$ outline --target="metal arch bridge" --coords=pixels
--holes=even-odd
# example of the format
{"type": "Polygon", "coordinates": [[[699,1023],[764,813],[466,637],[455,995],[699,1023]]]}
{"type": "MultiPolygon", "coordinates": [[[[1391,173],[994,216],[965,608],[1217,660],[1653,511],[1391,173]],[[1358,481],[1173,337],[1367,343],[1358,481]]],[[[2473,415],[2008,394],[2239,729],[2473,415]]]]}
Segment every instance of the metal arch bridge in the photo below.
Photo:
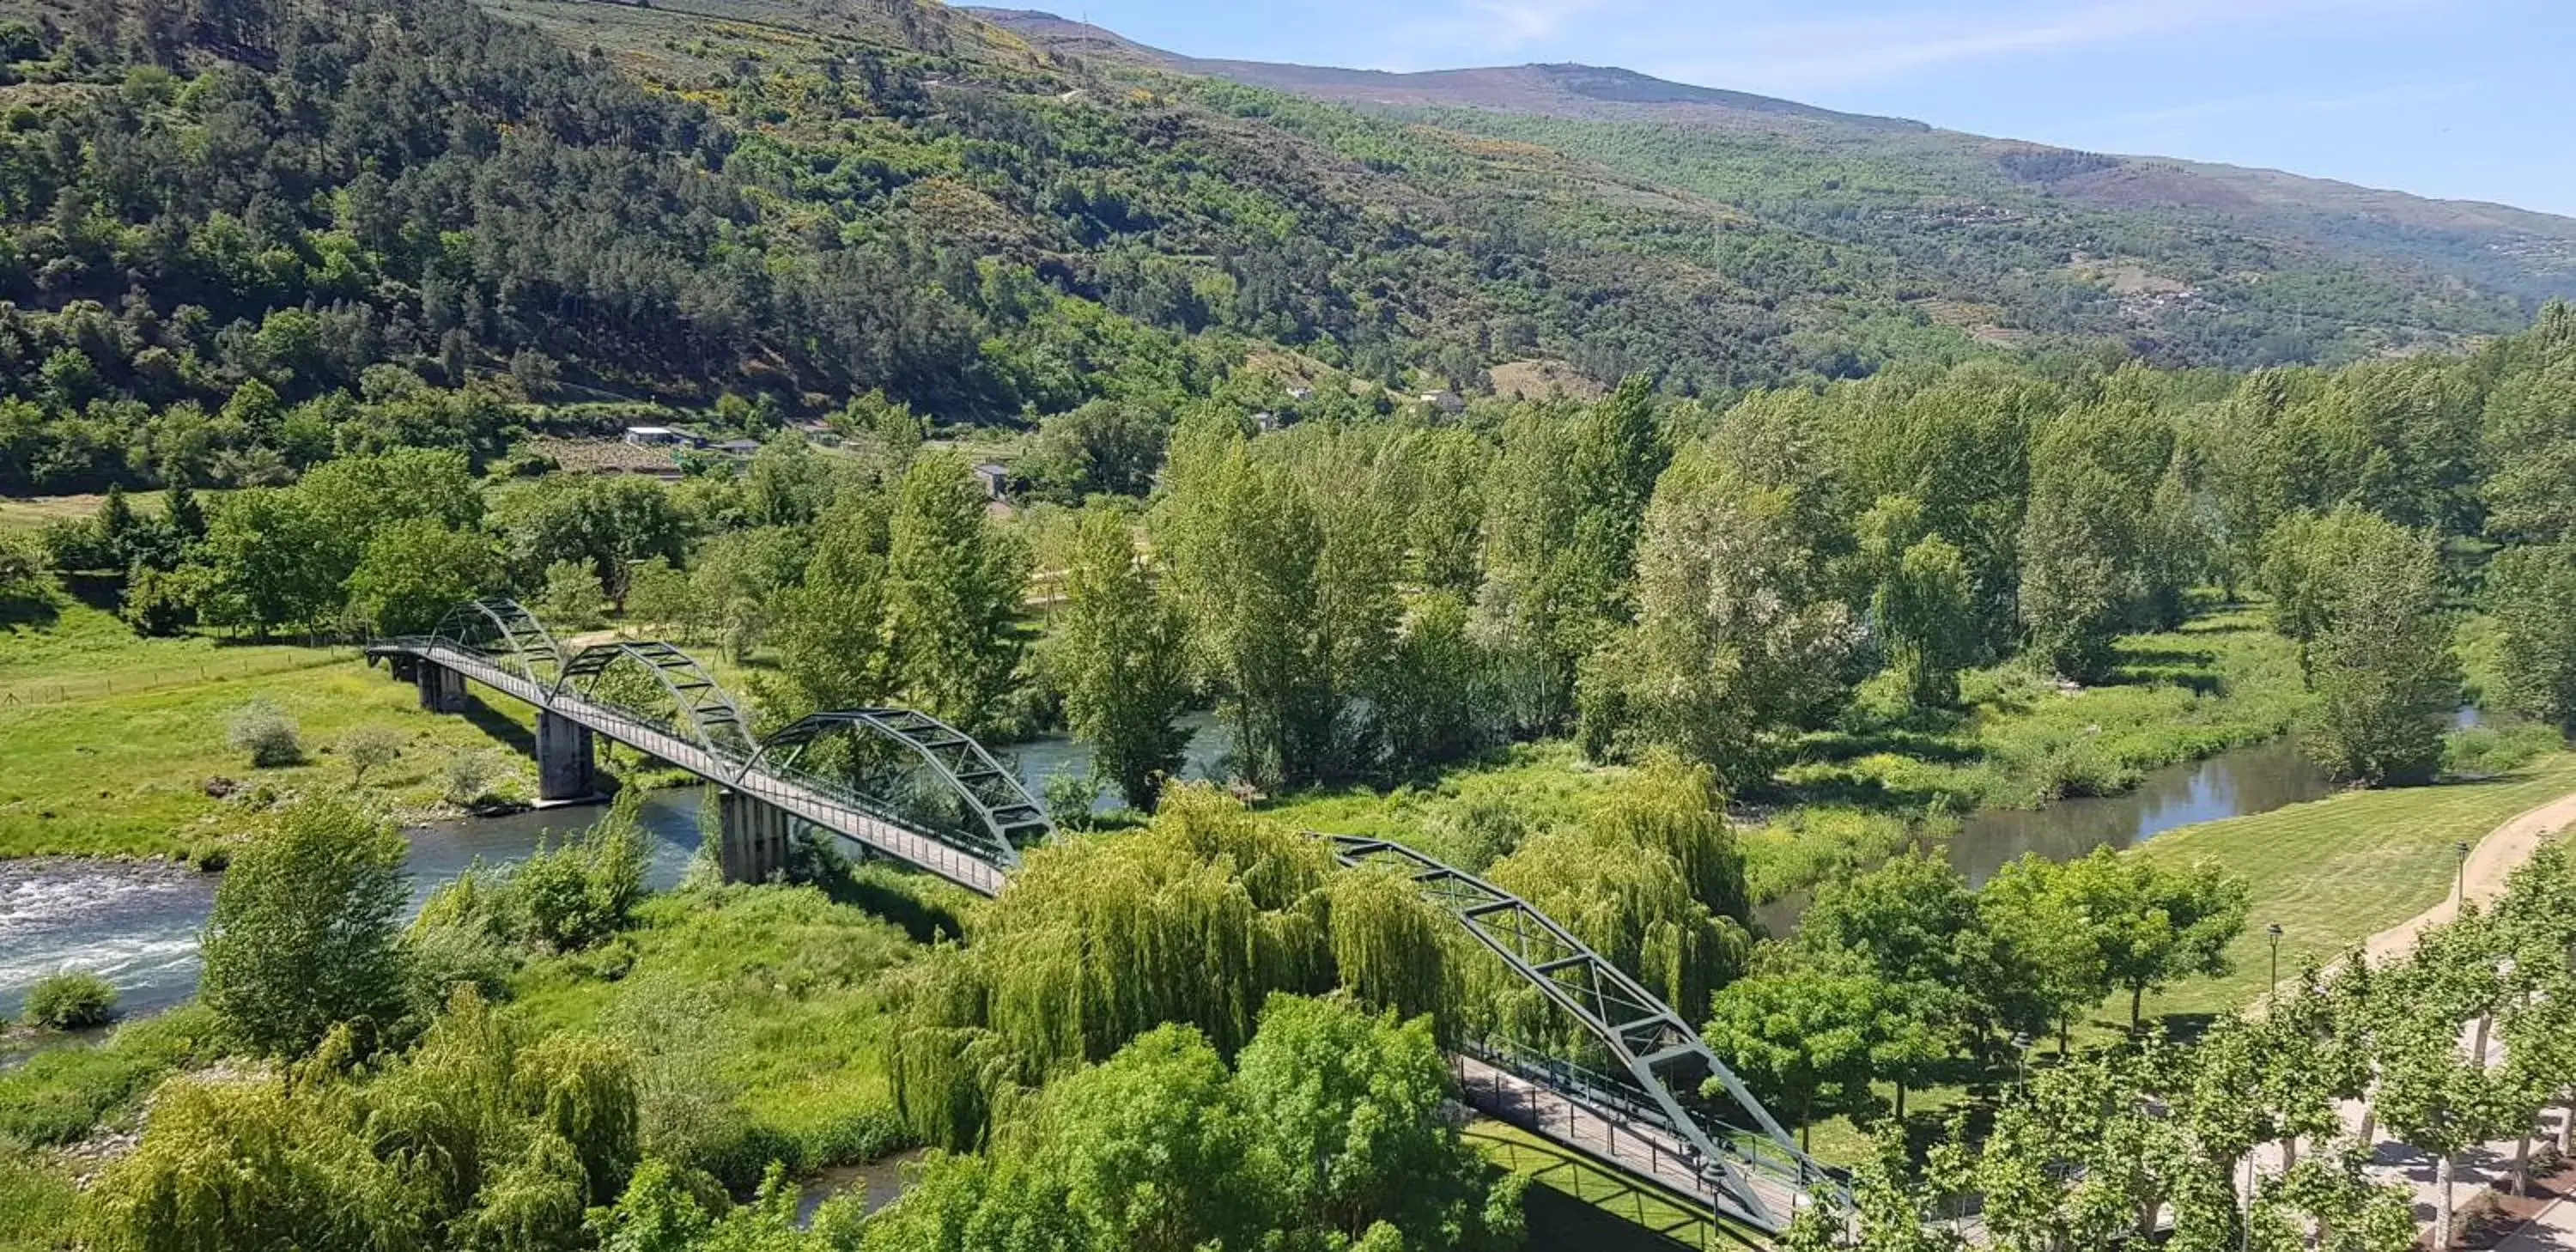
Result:
{"type": "MultiPolygon", "coordinates": [[[[662,641],[610,641],[569,651],[528,611],[511,600],[485,600],[457,606],[430,635],[377,640],[366,651],[419,683],[425,708],[459,710],[468,679],[537,707],[540,795],[555,800],[591,794],[590,735],[605,735],[725,788],[724,864],[729,877],[758,879],[783,866],[788,819],[800,820],[981,894],[998,895],[1019,863],[1018,847],[1053,834],[1045,810],[973,738],[924,713],[893,707],[819,713],[757,739],[737,704],[694,657],[662,641]],[[805,761],[810,748],[839,736],[855,737],[918,763],[958,801],[962,820],[932,823],[805,761]],[[643,707],[657,691],[668,708],[643,707]]],[[[1592,1070],[1502,1041],[1463,1042],[1453,1060],[1466,1100],[1478,1110],[1698,1200],[1723,1217],[1775,1235],[1809,1205],[1848,1212],[1850,1196],[1840,1177],[1807,1157],[1681,1015],[1536,908],[1494,885],[1388,840],[1319,834],[1342,866],[1401,875],[1567,1018],[1596,1050],[1602,1067],[1592,1070]],[[1700,1099],[1703,1078],[1724,1098],[1700,1099]]]]}

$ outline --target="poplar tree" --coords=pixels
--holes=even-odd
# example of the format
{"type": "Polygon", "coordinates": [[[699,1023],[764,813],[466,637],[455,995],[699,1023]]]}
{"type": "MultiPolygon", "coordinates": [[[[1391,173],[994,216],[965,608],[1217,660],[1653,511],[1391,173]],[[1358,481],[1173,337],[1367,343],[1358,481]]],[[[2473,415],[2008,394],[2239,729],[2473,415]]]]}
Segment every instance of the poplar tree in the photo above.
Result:
{"type": "Polygon", "coordinates": [[[918,456],[904,475],[889,525],[884,611],[903,688],[929,712],[970,732],[982,727],[1009,686],[1024,646],[1019,617],[1030,563],[1024,545],[986,522],[984,498],[957,454],[942,452],[918,456]]]}
{"type": "Polygon", "coordinates": [[[1173,720],[1186,709],[1191,693],[1185,658],[1186,631],[1183,616],[1152,584],[1125,515],[1103,507],[1086,511],[1078,521],[1065,580],[1065,596],[1046,655],[1049,671],[1064,698],[1067,723],[1075,736],[1093,748],[1094,772],[1115,781],[1131,806],[1150,812],[1158,802],[1162,781],[1178,776],[1190,734],[1173,720]]]}

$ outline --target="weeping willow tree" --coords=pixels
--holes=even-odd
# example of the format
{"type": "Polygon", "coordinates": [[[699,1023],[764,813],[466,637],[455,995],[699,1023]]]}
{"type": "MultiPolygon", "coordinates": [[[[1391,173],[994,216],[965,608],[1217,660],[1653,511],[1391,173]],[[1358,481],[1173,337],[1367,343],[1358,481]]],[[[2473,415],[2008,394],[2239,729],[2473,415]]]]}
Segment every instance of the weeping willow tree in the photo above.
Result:
{"type": "MultiPolygon", "coordinates": [[[[1705,1006],[1715,990],[1741,973],[1752,943],[1744,922],[1749,906],[1740,852],[1716,802],[1707,768],[1664,758],[1650,762],[1588,821],[1538,833],[1492,867],[1487,877],[1535,906],[1686,1016],[1705,1006]]],[[[1556,1013],[1535,990],[1491,963],[1478,963],[1465,999],[1481,1013],[1480,1026],[1526,1045],[1557,1048],[1579,1044],[1571,1021],[1556,1013]]]]}
{"type": "Polygon", "coordinates": [[[1444,922],[1401,878],[1338,873],[1324,843],[1256,815],[1211,788],[1172,791],[1150,826],[1137,833],[1067,842],[1031,853],[1009,892],[971,919],[971,945],[938,951],[900,983],[901,1013],[888,1060],[897,1104],[909,1127],[927,1141],[961,1147],[978,1141],[1004,1105],[1074,1065],[1103,1061],[1130,1040],[1163,1023],[1189,1023],[1228,1056],[1251,1039],[1262,1003],[1275,990],[1314,994],[1347,985],[1361,1000],[1406,1014],[1445,1013],[1454,1001],[1453,947],[1444,922]]]}

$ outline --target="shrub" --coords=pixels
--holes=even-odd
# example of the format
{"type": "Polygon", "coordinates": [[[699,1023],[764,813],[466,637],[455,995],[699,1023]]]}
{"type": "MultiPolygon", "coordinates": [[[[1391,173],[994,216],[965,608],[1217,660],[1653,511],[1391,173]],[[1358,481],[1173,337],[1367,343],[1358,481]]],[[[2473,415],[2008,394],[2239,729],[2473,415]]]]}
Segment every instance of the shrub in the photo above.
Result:
{"type": "Polygon", "coordinates": [[[248,752],[255,768],[291,767],[304,759],[297,724],[272,703],[258,698],[234,710],[228,724],[228,740],[235,749],[248,752]]]}
{"type": "Polygon", "coordinates": [[[113,1015],[116,998],[115,989],[98,975],[84,971],[64,971],[46,977],[35,984],[26,1001],[24,1017],[29,1024],[61,1030],[85,1029],[105,1024],[113,1015]]]}
{"type": "Polygon", "coordinates": [[[488,750],[469,748],[457,752],[448,759],[444,795],[448,802],[459,805],[468,805],[484,798],[500,768],[499,762],[488,750]]]}
{"type": "Polygon", "coordinates": [[[400,731],[385,725],[366,725],[351,730],[340,742],[340,753],[350,768],[353,785],[361,785],[366,774],[397,759],[404,739],[400,731]]]}
{"type": "Polygon", "coordinates": [[[2455,777],[2488,777],[2511,772],[2533,760],[2565,746],[2565,737],[2552,726],[2540,723],[2520,723],[2502,726],[2473,726],[2452,731],[2443,738],[2443,773],[2455,777]]]}
{"type": "Polygon", "coordinates": [[[641,792],[631,789],[622,792],[608,813],[584,835],[550,850],[542,847],[511,874],[507,889],[525,938],[565,952],[585,947],[625,927],[644,892],[643,882],[650,848],[637,816],[641,792]]]}
{"type": "Polygon", "coordinates": [[[1044,777],[1041,786],[1044,805],[1055,821],[1066,829],[1078,831],[1091,829],[1093,813],[1103,789],[1102,782],[1097,775],[1088,771],[1077,773],[1069,768],[1060,768],[1044,777]]]}

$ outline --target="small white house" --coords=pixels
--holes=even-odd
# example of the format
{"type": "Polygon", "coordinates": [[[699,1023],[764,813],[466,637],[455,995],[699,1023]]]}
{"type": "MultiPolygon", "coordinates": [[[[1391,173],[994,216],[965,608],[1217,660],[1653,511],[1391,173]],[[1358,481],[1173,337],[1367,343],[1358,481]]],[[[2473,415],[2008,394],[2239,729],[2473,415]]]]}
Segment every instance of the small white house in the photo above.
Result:
{"type": "Polygon", "coordinates": [[[624,429],[623,442],[630,445],[646,447],[667,446],[690,448],[698,446],[702,441],[692,434],[675,428],[662,426],[631,426],[624,429]]]}

